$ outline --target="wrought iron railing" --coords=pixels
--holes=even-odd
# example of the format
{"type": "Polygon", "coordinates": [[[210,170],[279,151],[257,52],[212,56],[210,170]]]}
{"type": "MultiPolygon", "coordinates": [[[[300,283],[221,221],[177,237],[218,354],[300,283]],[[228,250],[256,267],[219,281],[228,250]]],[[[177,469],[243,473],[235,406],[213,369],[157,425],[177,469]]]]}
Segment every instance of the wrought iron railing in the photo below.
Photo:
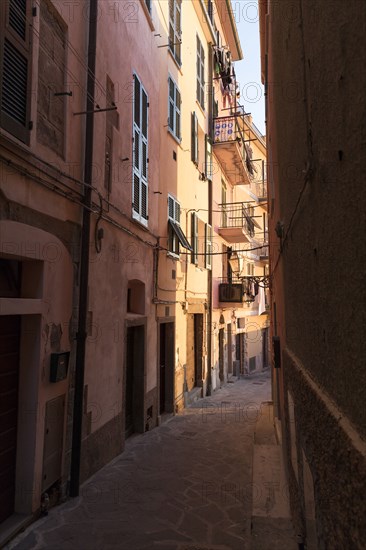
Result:
{"type": "Polygon", "coordinates": [[[237,202],[231,203],[220,204],[221,210],[221,228],[230,228],[234,227],[243,228],[249,235],[252,239],[255,235],[255,227],[254,222],[252,218],[249,213],[247,208],[243,202],[237,202]]]}

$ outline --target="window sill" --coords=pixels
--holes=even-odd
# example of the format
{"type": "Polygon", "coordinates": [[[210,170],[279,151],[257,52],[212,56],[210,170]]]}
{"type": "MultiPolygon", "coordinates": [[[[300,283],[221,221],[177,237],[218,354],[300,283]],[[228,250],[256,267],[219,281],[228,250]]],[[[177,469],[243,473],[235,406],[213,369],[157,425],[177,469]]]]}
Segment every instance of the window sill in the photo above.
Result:
{"type": "Polygon", "coordinates": [[[182,61],[178,62],[171,50],[169,46],[168,47],[168,51],[175,64],[181,73],[182,73],[181,66],[182,68],[182,61]]]}
{"type": "Polygon", "coordinates": [[[140,219],[138,214],[133,210],[132,211],[132,215],[131,217],[133,222],[134,222],[142,229],[146,229],[144,230],[149,231],[148,226],[148,220],[144,221],[140,219]]]}
{"type": "Polygon", "coordinates": [[[182,138],[178,138],[172,131],[168,126],[167,132],[168,130],[168,132],[175,141],[180,145],[182,140],[182,138]]]}
{"type": "Polygon", "coordinates": [[[206,119],[206,115],[207,116],[205,109],[203,108],[202,107],[198,100],[196,98],[196,103],[201,112],[206,119]]]}
{"type": "MultiPolygon", "coordinates": [[[[140,0],[140,4],[142,5],[142,8],[147,18],[148,23],[150,27],[151,31],[155,31],[155,27],[152,20],[152,16],[148,9],[146,5],[145,0],[140,0]]],[[[152,4],[151,5],[152,7],[152,4]]]]}
{"type": "Polygon", "coordinates": [[[168,251],[167,252],[167,257],[168,257],[173,260],[178,261],[180,260],[180,256],[172,252],[168,251]]]}

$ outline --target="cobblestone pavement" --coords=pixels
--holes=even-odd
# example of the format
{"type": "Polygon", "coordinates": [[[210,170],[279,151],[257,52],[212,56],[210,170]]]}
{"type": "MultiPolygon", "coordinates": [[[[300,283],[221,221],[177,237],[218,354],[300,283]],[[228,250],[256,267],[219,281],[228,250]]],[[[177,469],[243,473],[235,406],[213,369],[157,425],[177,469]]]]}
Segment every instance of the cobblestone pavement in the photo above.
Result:
{"type": "Polygon", "coordinates": [[[249,550],[251,535],[252,498],[266,490],[258,485],[253,490],[252,465],[254,433],[256,422],[266,410],[262,404],[270,399],[270,372],[265,372],[246,379],[230,383],[210,397],[201,400],[181,414],[171,418],[153,431],[131,437],[127,442],[125,451],[82,486],[80,496],[50,510],[49,515],[37,521],[6,547],[10,550],[46,549],[61,550],[115,550],[249,550]]]}

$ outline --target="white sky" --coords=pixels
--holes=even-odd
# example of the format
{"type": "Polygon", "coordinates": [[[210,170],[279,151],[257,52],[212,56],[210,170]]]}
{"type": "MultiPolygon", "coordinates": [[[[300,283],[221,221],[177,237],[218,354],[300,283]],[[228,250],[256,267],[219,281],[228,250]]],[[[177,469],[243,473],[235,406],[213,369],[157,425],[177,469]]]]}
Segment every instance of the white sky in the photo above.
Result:
{"type": "Polygon", "coordinates": [[[242,48],[244,59],[235,63],[235,70],[241,93],[240,103],[244,105],[245,111],[252,114],[254,123],[263,134],[265,133],[265,123],[264,90],[261,81],[259,30],[259,21],[258,0],[231,0],[233,8],[233,13],[236,23],[242,48]]]}

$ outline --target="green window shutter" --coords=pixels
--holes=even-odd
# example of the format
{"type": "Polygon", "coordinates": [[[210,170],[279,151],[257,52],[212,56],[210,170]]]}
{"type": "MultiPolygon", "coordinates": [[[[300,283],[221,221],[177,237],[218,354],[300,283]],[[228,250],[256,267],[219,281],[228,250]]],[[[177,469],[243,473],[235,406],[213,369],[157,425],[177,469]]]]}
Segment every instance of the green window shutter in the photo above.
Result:
{"type": "Polygon", "coordinates": [[[195,112],[194,111],[191,115],[191,159],[197,166],[198,164],[198,120],[195,112]]]}
{"type": "Polygon", "coordinates": [[[213,249],[212,238],[212,226],[208,224],[205,224],[205,265],[206,269],[212,269],[212,253],[213,249]]]}
{"type": "Polygon", "coordinates": [[[2,60],[1,58],[2,69],[0,77],[0,83],[1,127],[25,143],[29,143],[30,112],[32,51],[31,46],[31,27],[28,22],[31,17],[31,0],[11,0],[7,3],[3,0],[0,7],[2,17],[0,38],[1,42],[2,60]]]}
{"type": "Polygon", "coordinates": [[[191,215],[191,240],[192,252],[191,259],[192,263],[196,264],[197,266],[198,262],[198,219],[197,215],[194,211],[191,215]]]}

